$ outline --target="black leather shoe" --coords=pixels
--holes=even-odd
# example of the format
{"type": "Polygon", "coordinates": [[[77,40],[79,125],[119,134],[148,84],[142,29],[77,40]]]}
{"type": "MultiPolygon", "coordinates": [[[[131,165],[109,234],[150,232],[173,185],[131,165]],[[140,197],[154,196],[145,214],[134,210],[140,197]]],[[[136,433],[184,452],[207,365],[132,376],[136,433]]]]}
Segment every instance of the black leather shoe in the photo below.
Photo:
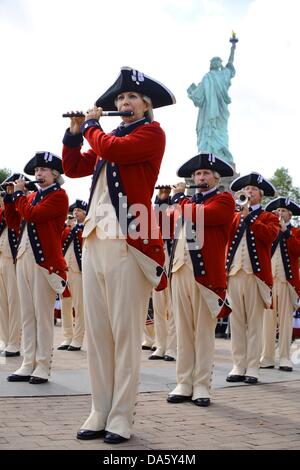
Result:
{"type": "Polygon", "coordinates": [[[284,371],[289,372],[293,371],[293,368],[289,366],[279,366],[279,370],[280,370],[284,371]]]}
{"type": "Polygon", "coordinates": [[[256,377],[250,376],[245,376],[244,382],[248,384],[255,384],[259,381],[258,380],[256,377]]]}
{"type": "Polygon", "coordinates": [[[171,356],[167,355],[164,355],[163,359],[166,361],[175,361],[175,358],[171,356]]]}
{"type": "Polygon", "coordinates": [[[152,356],[151,354],[148,358],[148,360],[163,360],[164,358],[164,356],[160,356],[152,354],[152,356]]]}
{"type": "Polygon", "coordinates": [[[273,365],[269,365],[271,366],[260,366],[260,369],[274,369],[275,366],[273,365]]]}
{"type": "Polygon", "coordinates": [[[104,437],[106,435],[106,431],[104,430],[96,431],[84,429],[80,429],[77,433],[76,438],[82,440],[90,440],[104,437]]]}
{"type": "Polygon", "coordinates": [[[67,350],[70,351],[80,351],[81,349],[81,347],[76,347],[69,345],[71,346],[68,346],[67,350]]]}
{"type": "Polygon", "coordinates": [[[9,382],[29,382],[31,376],[27,375],[29,376],[14,374],[12,374],[8,376],[7,379],[9,382]]]}
{"type": "Polygon", "coordinates": [[[31,376],[29,382],[31,384],[40,384],[48,382],[48,379],[40,378],[42,377],[31,376]]]}
{"type": "Polygon", "coordinates": [[[210,406],[211,403],[210,398],[198,398],[194,400],[192,400],[194,404],[198,406],[205,407],[210,406]]]}
{"type": "Polygon", "coordinates": [[[167,402],[172,403],[181,403],[186,401],[190,401],[191,400],[191,396],[175,395],[170,394],[167,398],[167,402]]]}
{"type": "Polygon", "coordinates": [[[104,441],[105,443],[116,444],[124,442],[128,440],[129,439],[125,438],[124,437],[114,433],[107,432],[105,436],[104,441]]]}
{"type": "Polygon", "coordinates": [[[70,345],[62,345],[58,347],[57,350],[68,350],[69,346],[70,345]]]}
{"type": "Polygon", "coordinates": [[[226,381],[229,382],[244,382],[245,380],[245,376],[243,375],[229,375],[226,377],[226,381]]]}
{"type": "Polygon", "coordinates": [[[7,351],[4,350],[1,354],[2,357],[18,357],[20,356],[20,352],[19,351],[15,352],[11,352],[7,351]]]}

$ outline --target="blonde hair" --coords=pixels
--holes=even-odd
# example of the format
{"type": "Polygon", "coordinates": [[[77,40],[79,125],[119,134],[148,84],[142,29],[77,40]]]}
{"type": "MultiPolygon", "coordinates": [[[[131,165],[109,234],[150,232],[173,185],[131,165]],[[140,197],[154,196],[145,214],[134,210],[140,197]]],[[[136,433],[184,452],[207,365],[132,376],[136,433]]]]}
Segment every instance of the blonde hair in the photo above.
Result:
{"type": "Polygon", "coordinates": [[[152,99],[145,95],[142,95],[142,98],[145,103],[148,104],[148,109],[145,113],[145,117],[151,122],[153,122],[154,118],[153,110],[152,99]]]}

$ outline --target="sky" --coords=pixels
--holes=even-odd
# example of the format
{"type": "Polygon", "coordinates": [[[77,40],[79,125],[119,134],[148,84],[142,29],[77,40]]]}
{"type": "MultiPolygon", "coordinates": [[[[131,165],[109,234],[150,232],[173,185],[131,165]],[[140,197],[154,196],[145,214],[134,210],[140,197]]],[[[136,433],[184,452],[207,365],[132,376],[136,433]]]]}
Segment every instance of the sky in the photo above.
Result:
{"type": "MultiPolygon", "coordinates": [[[[197,154],[196,123],[198,110],[188,98],[186,90],[194,81],[197,85],[209,70],[210,59],[216,55],[222,57],[225,66],[230,52],[230,37],[233,29],[239,38],[234,63],[236,70],[229,92],[232,102],[229,106],[230,115],[228,123],[229,149],[233,156],[237,172],[243,175],[254,170],[269,179],[280,166],[287,168],[295,186],[300,186],[299,155],[300,115],[300,70],[299,61],[300,39],[298,0],[108,0],[0,0],[0,33],[1,55],[0,92],[1,113],[0,117],[1,141],[0,166],[19,172],[36,151],[45,150],[61,155],[63,134],[69,122],[60,115],[72,109],[88,109],[115,80],[122,66],[129,66],[139,70],[165,84],[175,94],[177,104],[155,110],[155,118],[166,132],[167,143],[158,183],[171,184],[177,181],[176,170],[185,161],[197,154]]],[[[76,198],[88,199],[90,177],[78,179],[66,179],[65,187],[72,203],[76,198]]],[[[118,126],[119,118],[101,118],[101,124],[106,133],[118,126]]]]}

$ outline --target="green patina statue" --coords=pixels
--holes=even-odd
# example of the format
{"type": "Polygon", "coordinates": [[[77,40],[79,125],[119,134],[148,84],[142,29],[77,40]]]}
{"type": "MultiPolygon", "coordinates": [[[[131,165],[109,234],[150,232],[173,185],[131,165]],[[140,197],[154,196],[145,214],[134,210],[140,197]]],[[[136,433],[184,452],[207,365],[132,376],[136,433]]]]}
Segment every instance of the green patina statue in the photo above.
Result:
{"type": "Polygon", "coordinates": [[[215,57],[211,59],[210,66],[210,71],[204,76],[202,80],[197,86],[193,83],[187,90],[188,96],[199,109],[198,117],[196,126],[198,151],[215,153],[215,154],[229,163],[233,164],[233,158],[228,149],[228,132],[227,127],[229,115],[228,105],[232,102],[228,94],[228,90],[231,84],[231,80],[235,75],[235,69],[233,65],[235,49],[238,41],[233,31],[230,41],[232,44],[230,55],[226,67],[222,67],[222,61],[220,57],[215,57]]]}

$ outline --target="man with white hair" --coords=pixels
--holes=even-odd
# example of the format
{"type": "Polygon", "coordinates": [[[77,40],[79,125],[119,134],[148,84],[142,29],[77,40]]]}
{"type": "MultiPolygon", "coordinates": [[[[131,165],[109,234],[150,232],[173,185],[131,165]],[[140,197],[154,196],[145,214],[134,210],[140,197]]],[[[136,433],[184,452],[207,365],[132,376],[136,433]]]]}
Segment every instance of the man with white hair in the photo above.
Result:
{"type": "Polygon", "coordinates": [[[278,236],[272,246],[272,264],[273,286],[273,308],[266,311],[264,315],[263,336],[263,348],[260,368],[272,369],[275,365],[275,353],[276,331],[278,324],[279,330],[279,369],[290,373],[293,369],[290,357],[290,348],[292,339],[293,325],[293,311],[298,308],[298,301],[300,294],[299,260],[300,252],[300,229],[292,226],[291,221],[292,216],[300,216],[300,206],[288,198],[283,197],[279,197],[267,204],[265,210],[274,214],[279,218],[280,224],[280,231],[278,236]]]}
{"type": "Polygon", "coordinates": [[[197,406],[206,407],[210,405],[210,392],[214,353],[215,331],[218,315],[225,309],[226,287],[225,256],[230,226],[234,216],[234,201],[231,194],[227,192],[221,193],[218,189],[220,176],[233,176],[233,170],[231,166],[213,154],[202,153],[185,162],[178,171],[178,176],[186,178],[192,177],[198,188],[196,194],[191,198],[184,195],[185,183],[177,183],[171,203],[182,212],[176,224],[170,263],[172,302],[177,335],[177,385],[167,398],[168,403],[179,403],[190,400],[197,406]]]}
{"type": "Polygon", "coordinates": [[[66,271],[67,267],[61,249],[61,237],[68,211],[68,198],[66,193],[60,186],[63,182],[62,174],[63,172],[61,158],[49,152],[37,152],[24,168],[25,173],[36,176],[40,190],[26,196],[24,192],[26,179],[20,178],[14,182],[14,192],[5,199],[5,205],[7,224],[13,227],[20,224],[22,219],[26,223],[22,235],[17,255],[17,282],[20,298],[23,335],[24,356],[22,366],[7,378],[9,382],[22,382],[26,381],[32,384],[41,384],[47,382],[50,372],[52,359],[54,322],[53,321],[53,310],[57,293],[62,293],[66,285],[66,271]]]}
{"type": "Polygon", "coordinates": [[[231,185],[232,192],[244,189],[249,202],[242,207],[241,211],[236,213],[230,232],[230,240],[228,246],[227,262],[228,278],[228,293],[232,309],[231,320],[231,340],[233,363],[233,367],[226,379],[227,382],[245,382],[249,384],[256,384],[258,380],[259,364],[262,345],[262,333],[264,308],[269,308],[271,301],[272,276],[271,271],[271,246],[278,233],[278,217],[263,210],[261,206],[262,196],[275,196],[275,187],[259,174],[255,172],[235,179],[231,185]]]}

